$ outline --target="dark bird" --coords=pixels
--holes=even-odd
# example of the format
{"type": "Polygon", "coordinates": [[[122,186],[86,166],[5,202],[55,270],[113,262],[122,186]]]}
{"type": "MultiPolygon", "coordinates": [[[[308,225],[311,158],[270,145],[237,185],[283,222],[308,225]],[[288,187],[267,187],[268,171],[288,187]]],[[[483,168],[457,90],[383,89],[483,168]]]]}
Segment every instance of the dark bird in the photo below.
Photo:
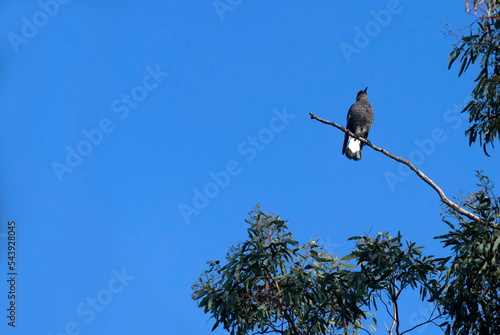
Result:
{"type": "MultiPolygon", "coordinates": [[[[355,134],[365,139],[367,139],[369,131],[373,123],[374,117],[373,109],[371,105],[367,100],[367,89],[358,92],[355,103],[350,108],[348,112],[346,128],[355,134]]],[[[342,152],[346,157],[357,161],[361,159],[361,150],[363,146],[362,142],[350,136],[346,132],[342,152]]]]}

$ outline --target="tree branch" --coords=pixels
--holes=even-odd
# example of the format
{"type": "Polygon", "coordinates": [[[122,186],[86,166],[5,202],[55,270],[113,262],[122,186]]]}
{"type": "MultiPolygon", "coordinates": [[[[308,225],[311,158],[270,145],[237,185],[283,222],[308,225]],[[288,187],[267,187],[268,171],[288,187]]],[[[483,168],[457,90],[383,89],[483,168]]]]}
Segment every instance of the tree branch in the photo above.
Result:
{"type": "Polygon", "coordinates": [[[398,318],[397,311],[397,306],[394,304],[393,303],[394,315],[393,322],[389,331],[389,334],[392,335],[393,330],[395,325],[396,325],[398,319],[396,318],[398,318]]]}
{"type": "Polygon", "coordinates": [[[407,330],[403,331],[400,335],[402,335],[415,329],[425,324],[430,323],[434,323],[434,321],[442,316],[441,314],[440,314],[433,318],[432,317],[433,314],[436,309],[436,305],[428,320],[421,323],[407,330]]]}
{"type": "Polygon", "coordinates": [[[399,330],[400,322],[399,311],[398,302],[397,302],[399,295],[401,291],[398,291],[398,289],[396,283],[396,279],[394,276],[393,281],[393,291],[394,295],[393,297],[394,313],[396,325],[396,334],[399,335],[400,335],[399,330]]]}
{"type": "Polygon", "coordinates": [[[312,113],[309,113],[311,118],[323,123],[333,126],[347,134],[352,137],[356,138],[364,144],[370,147],[376,151],[380,152],[389,157],[397,161],[406,165],[420,177],[424,181],[434,189],[438,194],[442,202],[457,212],[473,220],[480,222],[485,222],[477,216],[469,212],[463,208],[454,203],[447,198],[444,193],[434,182],[418,169],[409,161],[405,159],[396,156],[390,153],[384,149],[374,145],[369,141],[353,133],[347,129],[333,122],[322,119],[318,117],[312,113]]]}

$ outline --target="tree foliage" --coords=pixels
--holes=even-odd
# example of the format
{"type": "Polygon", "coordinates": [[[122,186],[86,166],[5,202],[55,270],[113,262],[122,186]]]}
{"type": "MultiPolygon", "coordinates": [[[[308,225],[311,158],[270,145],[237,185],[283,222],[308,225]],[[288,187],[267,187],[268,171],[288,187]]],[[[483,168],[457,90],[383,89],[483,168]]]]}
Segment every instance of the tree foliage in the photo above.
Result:
{"type": "MultiPolygon", "coordinates": [[[[484,152],[488,155],[486,147],[490,143],[494,148],[494,141],[499,139],[500,133],[500,20],[499,15],[500,5],[494,0],[485,0],[481,1],[472,1],[476,20],[469,26],[470,30],[469,34],[460,37],[449,57],[449,69],[458,58],[460,64],[459,76],[469,69],[469,65],[479,63],[479,73],[475,81],[478,85],[473,89],[470,101],[461,112],[469,114],[470,126],[466,133],[469,137],[469,145],[475,142],[479,135],[479,143],[483,145],[484,152]]],[[[469,1],[466,7],[469,11],[469,1]]]]}
{"type": "MultiPolygon", "coordinates": [[[[385,326],[391,334],[402,334],[410,330],[400,330],[400,322],[398,302],[403,290],[419,288],[422,300],[433,290],[442,266],[431,256],[424,256],[420,248],[408,241],[403,242],[400,234],[394,237],[387,233],[380,233],[374,238],[367,236],[352,237],[356,242],[356,249],[342,259],[329,254],[314,239],[301,246],[292,237],[284,220],[263,212],[257,206],[247,222],[249,240],[231,247],[226,257],[226,265],[218,261],[208,261],[209,267],[193,286],[193,299],[198,300],[201,307],[215,319],[213,329],[221,326],[232,334],[263,334],[267,333],[286,334],[357,334],[362,331],[368,333],[376,331],[377,319],[373,316],[379,305],[383,305],[393,323],[385,326]]],[[[435,320],[441,315],[437,313],[414,328],[435,320]]]]}
{"type": "Polygon", "coordinates": [[[209,268],[193,286],[194,291],[193,299],[200,300],[199,306],[204,308],[205,313],[210,313],[215,320],[214,329],[221,326],[232,334],[263,334],[267,333],[290,334],[326,334],[342,329],[355,329],[363,327],[358,321],[365,318],[365,314],[359,307],[366,298],[363,293],[350,286],[346,263],[328,254],[313,240],[302,246],[292,238],[292,233],[287,230],[286,222],[275,216],[261,211],[256,207],[248,222],[248,240],[231,248],[226,257],[227,263],[223,265],[218,261],[209,261],[209,268]]]}
{"type": "Polygon", "coordinates": [[[481,221],[470,220],[447,208],[443,220],[450,228],[446,234],[437,237],[451,253],[450,257],[438,258],[423,255],[422,248],[409,241],[403,241],[400,232],[394,238],[388,233],[378,233],[375,237],[355,235],[356,249],[341,259],[330,254],[314,238],[302,246],[294,239],[285,221],[256,207],[248,221],[248,240],[231,247],[223,264],[219,261],[208,261],[209,267],[193,285],[193,298],[215,321],[213,328],[222,327],[234,335],[275,333],[284,335],[373,333],[376,329],[378,315],[381,311],[388,314],[391,322],[384,325],[388,333],[401,335],[428,323],[441,327],[445,334],[463,335],[470,334],[500,334],[500,199],[494,192],[494,186],[487,177],[477,172],[480,189],[462,200],[461,205],[480,217],[481,221]],[[433,303],[435,308],[429,318],[410,329],[401,329],[399,304],[400,296],[406,290],[418,290],[422,299],[433,303]]]}
{"type": "Polygon", "coordinates": [[[435,238],[441,239],[445,247],[451,247],[452,256],[444,261],[451,260],[449,267],[442,277],[442,290],[435,297],[443,308],[451,321],[449,321],[446,334],[500,334],[500,328],[500,199],[494,194],[493,185],[487,177],[478,172],[480,190],[469,196],[463,201],[463,205],[467,207],[481,218],[484,222],[471,221],[451,211],[446,212],[458,221],[458,225],[454,225],[445,219],[451,230],[446,234],[435,238]]]}
{"type": "MultiPolygon", "coordinates": [[[[367,236],[360,236],[352,237],[351,240],[356,240],[357,249],[342,259],[354,259],[359,267],[359,271],[353,271],[352,275],[354,284],[371,297],[367,307],[375,313],[378,309],[377,302],[383,304],[392,321],[391,327],[384,325],[390,334],[402,334],[409,330],[403,331],[400,326],[399,302],[402,292],[408,289],[419,289],[422,302],[430,292],[434,292],[437,283],[436,279],[440,271],[444,269],[433,256],[424,256],[421,251],[422,247],[418,247],[413,243],[407,240],[403,244],[401,235],[399,231],[397,236],[393,237],[388,233],[380,233],[374,238],[367,236]]],[[[432,313],[429,319],[414,327],[415,328],[434,321],[441,315],[432,313]]]]}

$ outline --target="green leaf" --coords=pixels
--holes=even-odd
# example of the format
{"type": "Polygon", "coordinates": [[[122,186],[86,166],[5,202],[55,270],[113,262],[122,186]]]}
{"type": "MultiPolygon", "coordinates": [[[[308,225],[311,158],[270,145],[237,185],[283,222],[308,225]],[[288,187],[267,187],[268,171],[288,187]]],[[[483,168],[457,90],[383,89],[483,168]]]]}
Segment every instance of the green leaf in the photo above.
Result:
{"type": "Polygon", "coordinates": [[[495,254],[497,250],[499,245],[500,245],[500,236],[495,240],[492,250],[492,252],[495,254]]]}
{"type": "Polygon", "coordinates": [[[357,257],[357,256],[353,254],[348,254],[350,255],[347,255],[341,258],[342,261],[348,261],[354,259],[358,258],[357,257]]]}

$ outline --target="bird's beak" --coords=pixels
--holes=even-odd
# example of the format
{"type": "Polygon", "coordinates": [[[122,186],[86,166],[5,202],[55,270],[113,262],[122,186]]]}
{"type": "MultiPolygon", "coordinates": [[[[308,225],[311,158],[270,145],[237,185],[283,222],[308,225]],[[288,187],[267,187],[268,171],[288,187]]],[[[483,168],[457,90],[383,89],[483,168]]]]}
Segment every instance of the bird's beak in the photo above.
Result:
{"type": "Polygon", "coordinates": [[[368,88],[367,86],[364,91],[366,93],[368,88]]]}

